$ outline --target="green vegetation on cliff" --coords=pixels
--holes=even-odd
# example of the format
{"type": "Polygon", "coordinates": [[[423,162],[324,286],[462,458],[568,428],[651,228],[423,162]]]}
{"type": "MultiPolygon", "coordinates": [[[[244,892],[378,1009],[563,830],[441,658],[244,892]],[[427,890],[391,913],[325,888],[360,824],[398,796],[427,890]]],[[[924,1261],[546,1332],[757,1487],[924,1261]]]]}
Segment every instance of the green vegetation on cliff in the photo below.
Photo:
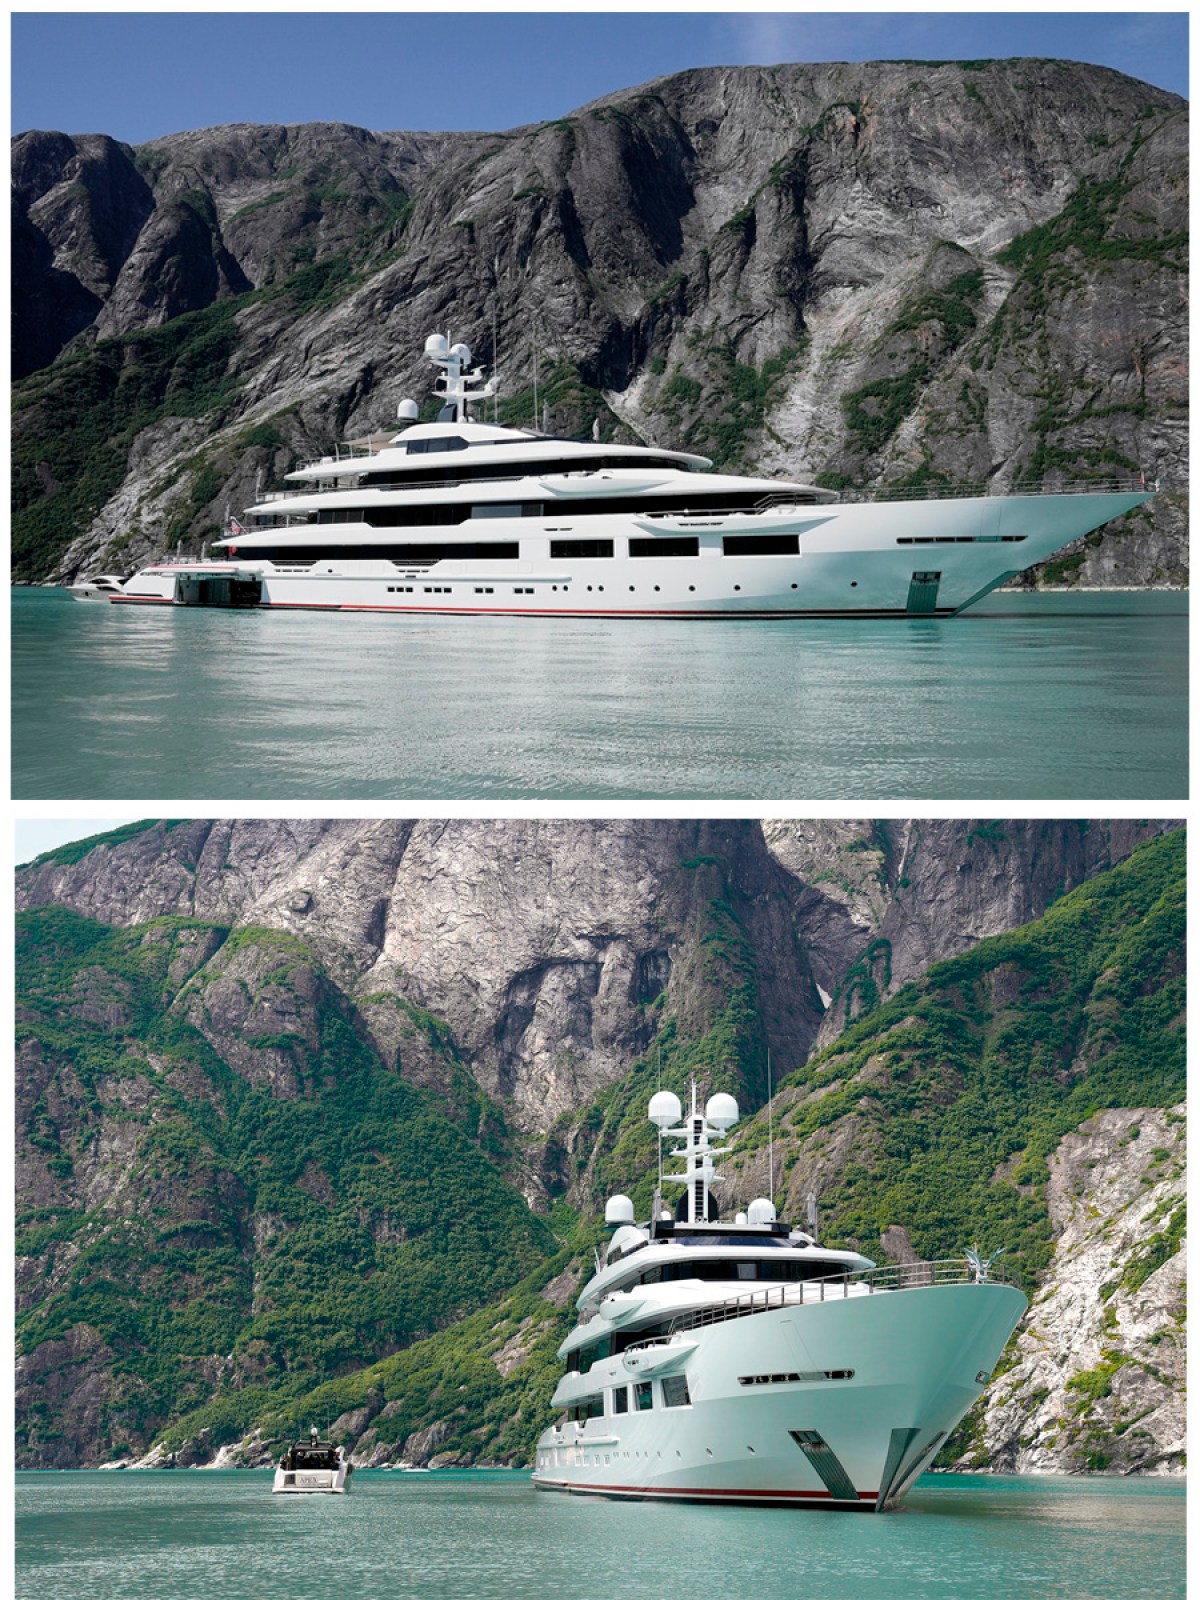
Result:
{"type": "Polygon", "coordinates": [[[1177,832],[1141,848],[1125,863],[1065,896],[1035,923],[981,942],[965,955],[943,963],[853,1024],[838,1041],[787,1081],[804,1095],[782,1122],[793,1162],[847,1121],[856,1129],[855,1152],[820,1197],[825,1231],[872,1252],[888,1226],[904,1226],[921,1256],[947,1256],[974,1242],[1007,1251],[1005,1267],[1028,1289],[1047,1263],[1050,1237],[1046,1206],[1047,1160],[1063,1136],[1098,1111],[1113,1106],[1170,1106],[1185,1093],[1185,836],[1177,832]]]}
{"type": "MultiPolygon", "coordinates": [[[[252,1381],[279,1400],[430,1334],[501,1293],[556,1247],[552,1234],[436,1097],[382,1066],[330,984],[316,991],[317,1050],[285,1035],[256,1041],[281,1070],[249,1081],[220,1056],[177,1005],[179,963],[200,923],[168,918],[130,930],[110,930],[59,907],[22,916],[18,943],[19,1049],[34,1064],[20,1117],[22,1138],[48,1158],[42,1190],[18,1212],[18,1253],[30,1255],[45,1286],[19,1320],[18,1340],[25,1353],[87,1330],[88,1341],[102,1348],[117,1380],[104,1425],[112,1445],[152,1430],[225,1388],[252,1381]],[[294,1073],[304,1092],[279,1092],[294,1073]]],[[[296,951],[276,934],[263,943],[264,977],[284,984],[296,951]]],[[[52,1422],[32,1417],[27,1445],[44,1445],[52,1422]]]]}

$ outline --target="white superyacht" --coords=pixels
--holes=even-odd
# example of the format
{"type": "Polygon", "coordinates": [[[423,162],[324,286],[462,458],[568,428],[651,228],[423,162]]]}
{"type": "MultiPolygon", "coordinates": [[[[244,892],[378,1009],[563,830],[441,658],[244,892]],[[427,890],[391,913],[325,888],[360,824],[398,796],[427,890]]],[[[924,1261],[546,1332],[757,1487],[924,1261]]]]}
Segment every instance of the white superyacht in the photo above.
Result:
{"type": "Polygon", "coordinates": [[[109,596],[112,603],[483,615],[744,618],[835,616],[899,617],[955,615],[1070,542],[1151,498],[1147,488],[999,495],[952,492],[952,497],[851,501],[812,484],[713,472],[708,458],[680,451],[566,439],[471,418],[471,411],[495,392],[465,346],[436,333],[425,342],[443,404],[438,421],[421,423],[415,401],[400,402],[400,431],[353,442],[286,475],[295,488],[264,497],[233,522],[215,560],[157,562],[138,571],[109,596]]]}
{"type": "Polygon", "coordinates": [[[739,1117],[733,1097],[717,1093],[699,1110],[694,1086],[688,1115],[669,1091],[653,1096],[648,1114],[683,1165],[660,1179],[684,1185],[676,1217],[655,1196],[652,1220],[638,1227],[628,1197],[613,1196],[605,1211],[613,1231],[604,1262],[578,1298],[579,1322],[559,1350],[569,1365],[552,1398],[561,1415],[537,1442],[533,1482],[541,1489],[598,1495],[884,1511],[900,1500],[984,1387],[1027,1302],[1019,1290],[996,1280],[974,1251],[961,1260],[878,1268],[857,1252],[824,1248],[813,1235],[777,1221],[772,1202],[758,1198],[732,1222],[716,1221],[714,1147],[739,1117]]]}

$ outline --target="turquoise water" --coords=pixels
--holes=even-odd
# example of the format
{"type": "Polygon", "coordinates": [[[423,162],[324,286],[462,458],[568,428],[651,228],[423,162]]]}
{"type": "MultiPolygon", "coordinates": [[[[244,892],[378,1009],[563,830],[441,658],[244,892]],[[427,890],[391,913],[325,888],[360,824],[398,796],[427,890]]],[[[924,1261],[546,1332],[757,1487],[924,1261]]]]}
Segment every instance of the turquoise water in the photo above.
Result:
{"type": "Polygon", "coordinates": [[[24,1473],[18,1475],[16,1600],[319,1600],[619,1600],[625,1596],[695,1600],[1051,1600],[1173,1600],[1184,1595],[1184,1489],[1178,1480],[988,1478],[926,1475],[900,1510],[886,1516],[615,1502],[537,1493],[524,1472],[436,1473],[426,1477],[362,1472],[345,1498],[273,1498],[269,1472],[183,1471],[174,1473],[24,1473]]]}
{"type": "Polygon", "coordinates": [[[16,798],[505,800],[1182,799],[1186,794],[1187,598],[1179,594],[997,595],[958,620],[709,622],[486,618],[408,618],[78,605],[64,591],[23,589],[13,593],[13,791],[16,798]]]}

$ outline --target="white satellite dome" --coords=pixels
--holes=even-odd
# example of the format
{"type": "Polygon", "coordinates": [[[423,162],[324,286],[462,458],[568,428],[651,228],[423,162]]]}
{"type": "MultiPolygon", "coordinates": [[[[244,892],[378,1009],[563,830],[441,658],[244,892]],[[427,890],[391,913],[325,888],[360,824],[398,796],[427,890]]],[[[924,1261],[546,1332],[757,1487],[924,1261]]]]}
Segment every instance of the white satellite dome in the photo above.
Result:
{"type": "Polygon", "coordinates": [[[450,355],[458,357],[463,366],[470,366],[472,359],[472,354],[470,348],[464,343],[457,343],[450,347],[450,355]]]}
{"type": "Polygon", "coordinates": [[[424,347],[426,355],[432,357],[443,357],[449,354],[450,347],[448,339],[445,334],[436,333],[428,336],[424,347]]]}
{"type": "Polygon", "coordinates": [[[750,1202],[747,1212],[747,1220],[752,1225],[759,1225],[773,1223],[777,1217],[776,1209],[772,1201],[764,1197],[759,1197],[750,1202]]]}
{"type": "Polygon", "coordinates": [[[400,421],[416,422],[419,417],[419,406],[413,399],[404,399],[397,405],[397,416],[400,421]]]}
{"type": "Polygon", "coordinates": [[[650,1100],[648,1110],[648,1118],[662,1130],[679,1123],[682,1116],[682,1108],[679,1098],[671,1091],[658,1091],[650,1100]]]}
{"type": "Polygon", "coordinates": [[[605,1223],[611,1225],[632,1224],[635,1220],[635,1214],[632,1200],[624,1194],[615,1194],[608,1199],[605,1210],[605,1223]]]}
{"type": "Polygon", "coordinates": [[[736,1123],[739,1117],[739,1108],[734,1097],[726,1093],[718,1093],[710,1097],[705,1108],[705,1120],[715,1128],[722,1132],[726,1131],[736,1123]]]}

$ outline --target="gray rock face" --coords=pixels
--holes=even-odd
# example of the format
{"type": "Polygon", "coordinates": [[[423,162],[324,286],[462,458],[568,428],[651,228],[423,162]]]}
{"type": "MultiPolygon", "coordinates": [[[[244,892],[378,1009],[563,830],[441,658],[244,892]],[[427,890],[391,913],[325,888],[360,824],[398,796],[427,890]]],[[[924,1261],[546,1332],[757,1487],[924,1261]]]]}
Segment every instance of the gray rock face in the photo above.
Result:
{"type": "Polygon", "coordinates": [[[1168,1110],[1113,1110],[1102,1112],[1064,1139],[1051,1162],[1050,1211],[1056,1238],[1054,1260],[1016,1339],[1016,1359],[989,1390],[975,1446],[961,1464],[1017,1472],[1064,1472],[1102,1469],[1124,1473],[1183,1473],[1186,1452],[1184,1293],[1185,1272],[1183,1106],[1168,1110]]]}
{"type": "Polygon", "coordinates": [[[817,1047],[828,1045],[861,1010],[869,992],[885,998],[924,972],[932,963],[960,954],[979,940],[1036,919],[1060,896],[1126,855],[1160,825],[1123,821],[1077,822],[983,821],[845,821],[820,822],[764,821],[764,836],[775,859],[804,886],[802,906],[810,922],[815,980],[833,997],[822,1024],[817,1047]]]}
{"type": "MultiPolygon", "coordinates": [[[[212,533],[225,504],[249,499],[256,475],[387,424],[399,397],[429,387],[419,354],[426,334],[445,325],[494,365],[519,418],[532,413],[532,327],[541,346],[541,389],[555,431],[587,429],[703,451],[730,465],[859,484],[1092,480],[1141,469],[1169,475],[1171,491],[1052,568],[1056,581],[1171,583],[1183,577],[1186,456],[1186,103],[1112,71],[1072,63],[1007,60],[977,68],[905,62],[695,70],[608,97],[556,122],[489,135],[376,134],[338,124],[221,128],[176,135],[137,149],[40,133],[21,136],[16,234],[23,264],[18,336],[22,372],[43,365],[72,340],[121,336],[240,295],[232,340],[196,436],[182,439],[174,412],[140,423],[122,481],[85,527],[64,527],[28,561],[27,577],[70,576],[114,547],[126,564],[159,551],[168,527],[192,549],[212,533]],[[74,185],[82,168],[106,174],[111,207],[74,185]],[[272,293],[305,268],[322,275],[292,296],[272,293]],[[247,443],[247,425],[270,423],[276,443],[247,443]],[[183,480],[169,469],[194,452],[183,480]]],[[[38,433],[46,419],[35,405],[19,416],[20,505],[35,505],[58,484],[38,433]]]]}
{"type": "MultiPolygon", "coordinates": [[[[665,991],[683,1026],[703,1032],[710,999],[703,968],[704,917],[715,893],[733,894],[754,950],[765,1025],[780,1077],[862,1010],[870,984],[881,998],[978,939],[1033,919],[1055,898],[1172,824],[1021,822],[851,822],[681,823],[637,821],[324,821],[320,820],[162,823],[72,864],[35,864],[18,872],[18,906],[61,904],[113,925],[133,925],[167,913],[280,932],[313,947],[359,1010],[379,1054],[419,1080],[446,1087],[452,1059],[414,1025],[414,1009],[447,1023],[457,1053],[519,1129],[541,1133],[619,1078],[652,1037],[646,1007],[665,991]],[[817,987],[834,997],[826,1011],[817,987]]],[[[296,1061],[314,1058],[321,982],[287,945],[230,945],[205,960],[202,981],[184,989],[176,1005],[242,1074],[270,1074],[278,1093],[297,1092],[296,1061]]],[[[76,999],[94,1007],[120,1004],[109,993],[76,999]]]]}

